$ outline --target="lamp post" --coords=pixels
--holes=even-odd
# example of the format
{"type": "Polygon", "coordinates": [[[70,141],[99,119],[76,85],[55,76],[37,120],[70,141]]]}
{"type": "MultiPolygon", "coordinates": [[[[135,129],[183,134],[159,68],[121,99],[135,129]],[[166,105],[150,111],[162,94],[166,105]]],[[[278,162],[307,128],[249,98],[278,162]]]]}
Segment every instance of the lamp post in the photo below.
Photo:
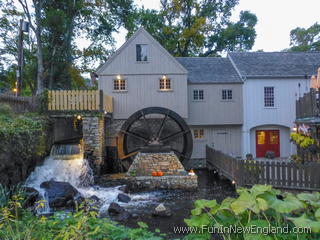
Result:
{"type": "Polygon", "coordinates": [[[17,73],[16,92],[16,96],[20,96],[22,93],[22,83],[23,65],[23,40],[24,32],[29,32],[29,23],[22,19],[20,20],[19,35],[18,54],[18,68],[17,73]]]}

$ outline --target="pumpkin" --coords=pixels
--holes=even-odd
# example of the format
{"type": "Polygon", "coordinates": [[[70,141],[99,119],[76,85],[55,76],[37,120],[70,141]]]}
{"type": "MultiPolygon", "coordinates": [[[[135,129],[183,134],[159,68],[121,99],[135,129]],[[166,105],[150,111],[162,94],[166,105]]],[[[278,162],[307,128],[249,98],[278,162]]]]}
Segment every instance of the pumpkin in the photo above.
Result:
{"type": "Polygon", "coordinates": [[[158,171],[157,174],[157,176],[163,176],[164,174],[162,171],[158,171]]]}
{"type": "Polygon", "coordinates": [[[157,176],[157,172],[156,171],[152,171],[151,175],[152,173],[152,176],[156,177],[154,176],[157,176]]]}

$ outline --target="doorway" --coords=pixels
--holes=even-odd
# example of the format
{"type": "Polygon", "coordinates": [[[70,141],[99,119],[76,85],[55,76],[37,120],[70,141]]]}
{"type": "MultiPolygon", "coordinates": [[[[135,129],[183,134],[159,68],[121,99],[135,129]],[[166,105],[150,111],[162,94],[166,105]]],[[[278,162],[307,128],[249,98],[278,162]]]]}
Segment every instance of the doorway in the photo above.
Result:
{"type": "Polygon", "coordinates": [[[265,157],[265,155],[267,151],[271,151],[275,153],[275,157],[280,157],[280,134],[279,130],[257,130],[256,133],[256,157],[265,157]]]}

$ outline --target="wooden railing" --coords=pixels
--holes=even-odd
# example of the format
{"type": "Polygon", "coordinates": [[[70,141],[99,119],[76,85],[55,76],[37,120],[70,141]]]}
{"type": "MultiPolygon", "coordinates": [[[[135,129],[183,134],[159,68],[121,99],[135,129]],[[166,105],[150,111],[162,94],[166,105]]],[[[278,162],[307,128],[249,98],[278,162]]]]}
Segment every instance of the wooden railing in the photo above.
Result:
{"type": "Polygon", "coordinates": [[[17,97],[14,95],[4,94],[0,94],[0,104],[6,104],[10,105],[10,106],[14,112],[18,113],[33,112],[37,111],[37,102],[35,97],[17,97]]]}
{"type": "Polygon", "coordinates": [[[75,110],[84,111],[105,111],[111,113],[113,112],[113,102],[111,96],[104,95],[102,91],[96,90],[49,90],[48,93],[48,111],[71,111],[75,110]]]}
{"type": "Polygon", "coordinates": [[[243,160],[239,160],[206,146],[207,165],[209,168],[217,170],[220,174],[233,181],[239,186],[242,186],[258,184],[268,184],[278,188],[309,190],[320,190],[320,163],[305,163],[305,164],[289,162],[281,162],[276,160],[272,161],[243,160]]]}
{"type": "Polygon", "coordinates": [[[314,89],[310,89],[310,92],[306,93],[296,101],[296,119],[303,118],[318,116],[320,113],[319,109],[316,104],[316,90],[314,89]]]}

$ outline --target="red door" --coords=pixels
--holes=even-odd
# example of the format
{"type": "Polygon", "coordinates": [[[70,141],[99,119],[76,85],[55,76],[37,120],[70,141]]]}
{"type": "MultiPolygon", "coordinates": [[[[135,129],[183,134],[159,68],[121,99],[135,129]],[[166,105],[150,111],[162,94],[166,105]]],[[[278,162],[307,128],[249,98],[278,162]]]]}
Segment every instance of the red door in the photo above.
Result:
{"type": "Polygon", "coordinates": [[[268,151],[272,151],[275,152],[275,157],[280,157],[280,137],[279,130],[257,130],[256,133],[256,157],[265,157],[265,153],[268,151]]]}

